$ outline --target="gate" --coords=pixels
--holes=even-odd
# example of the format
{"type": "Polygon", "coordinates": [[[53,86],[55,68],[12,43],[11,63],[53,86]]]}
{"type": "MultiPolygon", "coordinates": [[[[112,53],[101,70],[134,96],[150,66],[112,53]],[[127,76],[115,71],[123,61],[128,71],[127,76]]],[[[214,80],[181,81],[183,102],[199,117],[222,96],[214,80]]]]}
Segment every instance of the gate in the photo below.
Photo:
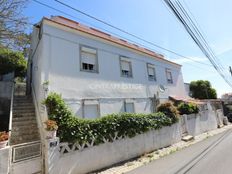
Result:
{"type": "Polygon", "coordinates": [[[42,174],[42,167],[41,148],[41,142],[39,141],[35,141],[33,142],[25,143],[11,146],[12,154],[11,161],[10,174],[42,174]]]}
{"type": "Polygon", "coordinates": [[[186,136],[188,134],[186,124],[186,115],[181,115],[180,117],[181,127],[182,137],[186,136]]]}

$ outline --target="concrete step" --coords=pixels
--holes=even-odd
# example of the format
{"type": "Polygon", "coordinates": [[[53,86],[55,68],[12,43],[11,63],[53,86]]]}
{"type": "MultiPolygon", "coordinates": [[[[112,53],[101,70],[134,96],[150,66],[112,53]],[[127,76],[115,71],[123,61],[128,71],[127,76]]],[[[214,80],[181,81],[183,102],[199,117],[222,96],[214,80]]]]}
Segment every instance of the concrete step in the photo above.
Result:
{"type": "Polygon", "coordinates": [[[17,112],[19,111],[15,112],[14,110],[13,114],[13,118],[14,116],[17,117],[27,116],[31,116],[35,115],[35,112],[33,111],[28,112],[24,111],[17,112]]]}
{"type": "Polygon", "coordinates": [[[13,104],[13,107],[14,109],[17,108],[15,109],[20,108],[35,108],[33,104],[34,103],[15,103],[17,104],[13,104]]]}
{"type": "Polygon", "coordinates": [[[19,122],[31,120],[36,120],[35,116],[24,116],[26,117],[22,116],[24,117],[13,117],[12,121],[15,122],[19,122]]]}
{"type": "Polygon", "coordinates": [[[39,131],[37,126],[37,122],[35,114],[35,109],[32,97],[30,96],[15,96],[14,99],[13,108],[13,112],[12,127],[11,138],[10,140],[12,145],[30,142],[40,140],[39,131]]]}
{"type": "Polygon", "coordinates": [[[22,125],[17,127],[13,127],[12,130],[12,132],[27,132],[29,128],[30,129],[38,129],[37,124],[33,123],[35,124],[27,125],[22,125]]]}
{"type": "Polygon", "coordinates": [[[12,125],[13,127],[24,126],[28,125],[29,126],[32,124],[36,124],[37,123],[35,119],[33,120],[19,121],[14,122],[16,121],[12,122],[12,125]]]}
{"type": "Polygon", "coordinates": [[[34,107],[34,105],[35,104],[31,103],[27,102],[29,103],[17,103],[13,104],[13,109],[17,108],[15,109],[20,108],[18,109],[25,108],[29,108],[27,107],[31,108],[29,107],[34,107]]]}
{"type": "Polygon", "coordinates": [[[41,140],[40,139],[39,134],[38,136],[32,135],[25,135],[23,136],[22,136],[18,137],[20,136],[14,137],[11,138],[11,143],[9,144],[14,145],[24,143],[35,141],[41,140]]]}
{"type": "MultiPolygon", "coordinates": [[[[38,136],[39,134],[37,127],[33,128],[28,129],[30,128],[24,129],[24,131],[14,131],[12,130],[11,136],[14,137],[28,135],[33,135],[38,136]]],[[[23,130],[22,128],[21,130],[23,130]]]]}
{"type": "Polygon", "coordinates": [[[20,117],[35,117],[35,112],[32,112],[28,113],[13,113],[13,118],[20,117]]]}
{"type": "Polygon", "coordinates": [[[31,98],[15,98],[14,96],[14,103],[19,103],[26,102],[30,102],[34,100],[31,98]]]}
{"type": "Polygon", "coordinates": [[[189,141],[193,140],[195,138],[191,135],[187,135],[187,136],[182,137],[182,140],[186,142],[189,141]]]}
{"type": "Polygon", "coordinates": [[[31,112],[35,112],[35,108],[33,107],[27,108],[26,106],[25,108],[23,107],[19,108],[13,108],[13,113],[24,113],[31,112]]]}

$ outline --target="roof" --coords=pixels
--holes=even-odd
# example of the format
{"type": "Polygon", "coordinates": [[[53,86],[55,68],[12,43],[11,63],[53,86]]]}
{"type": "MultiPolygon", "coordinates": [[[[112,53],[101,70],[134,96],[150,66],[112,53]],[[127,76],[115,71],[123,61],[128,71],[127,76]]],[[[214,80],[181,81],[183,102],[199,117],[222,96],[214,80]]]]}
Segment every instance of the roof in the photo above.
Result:
{"type": "Polygon", "coordinates": [[[188,102],[186,103],[190,102],[188,103],[201,104],[205,104],[206,101],[202,100],[198,100],[187,96],[185,97],[183,97],[171,95],[172,96],[169,96],[170,99],[176,101],[188,102]]]}
{"type": "Polygon", "coordinates": [[[168,60],[164,58],[164,56],[148,49],[141,47],[135,44],[130,43],[125,40],[115,37],[109,34],[94,28],[86,26],[70,19],[66,18],[62,16],[52,16],[50,19],[45,17],[43,19],[60,25],[66,27],[82,32],[111,42],[134,50],[145,54],[150,56],[156,59],[164,61],[178,66],[182,66],[181,65],[168,60]]]}

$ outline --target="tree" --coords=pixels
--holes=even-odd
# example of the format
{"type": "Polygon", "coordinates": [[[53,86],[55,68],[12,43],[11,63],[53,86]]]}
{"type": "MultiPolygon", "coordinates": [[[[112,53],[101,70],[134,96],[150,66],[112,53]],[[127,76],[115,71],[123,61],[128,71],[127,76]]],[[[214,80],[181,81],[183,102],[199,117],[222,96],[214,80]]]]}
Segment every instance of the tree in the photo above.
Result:
{"type": "Polygon", "coordinates": [[[29,0],[0,0],[0,48],[11,48],[15,50],[17,50],[24,51],[25,47],[25,44],[28,43],[28,39],[29,39],[28,35],[24,32],[28,25],[28,18],[23,16],[22,13],[23,9],[25,8],[28,1],[29,0]]]}
{"type": "Polygon", "coordinates": [[[0,77],[5,74],[12,72],[15,72],[15,77],[25,77],[26,73],[27,66],[27,62],[24,57],[22,52],[10,51],[12,50],[6,49],[0,49],[0,77]]]}
{"type": "Polygon", "coordinates": [[[215,89],[213,88],[212,87],[210,82],[206,80],[205,81],[203,80],[200,80],[196,81],[192,81],[190,84],[190,90],[192,94],[193,99],[194,98],[201,99],[215,99],[217,98],[217,94],[215,89]]]}

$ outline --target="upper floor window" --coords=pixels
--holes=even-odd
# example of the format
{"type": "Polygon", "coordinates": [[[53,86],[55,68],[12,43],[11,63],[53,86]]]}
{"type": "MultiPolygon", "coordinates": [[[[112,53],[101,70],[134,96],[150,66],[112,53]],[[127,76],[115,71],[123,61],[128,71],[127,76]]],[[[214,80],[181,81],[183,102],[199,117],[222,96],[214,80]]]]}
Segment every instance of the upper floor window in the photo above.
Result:
{"type": "Polygon", "coordinates": [[[128,58],[124,57],[120,57],[120,61],[121,75],[123,77],[132,77],[132,67],[131,62],[128,58]]]}
{"type": "Polygon", "coordinates": [[[171,70],[170,69],[166,69],[166,74],[167,82],[171,84],[173,83],[172,74],[171,70]]]}
{"type": "Polygon", "coordinates": [[[156,76],[155,69],[154,65],[150,64],[147,64],[148,80],[149,79],[151,81],[156,81],[156,76]]]}
{"type": "Polygon", "coordinates": [[[80,51],[81,52],[80,55],[81,59],[80,60],[81,66],[81,70],[91,72],[98,72],[98,64],[97,55],[97,51],[96,49],[84,46],[81,46],[80,51]]]}

